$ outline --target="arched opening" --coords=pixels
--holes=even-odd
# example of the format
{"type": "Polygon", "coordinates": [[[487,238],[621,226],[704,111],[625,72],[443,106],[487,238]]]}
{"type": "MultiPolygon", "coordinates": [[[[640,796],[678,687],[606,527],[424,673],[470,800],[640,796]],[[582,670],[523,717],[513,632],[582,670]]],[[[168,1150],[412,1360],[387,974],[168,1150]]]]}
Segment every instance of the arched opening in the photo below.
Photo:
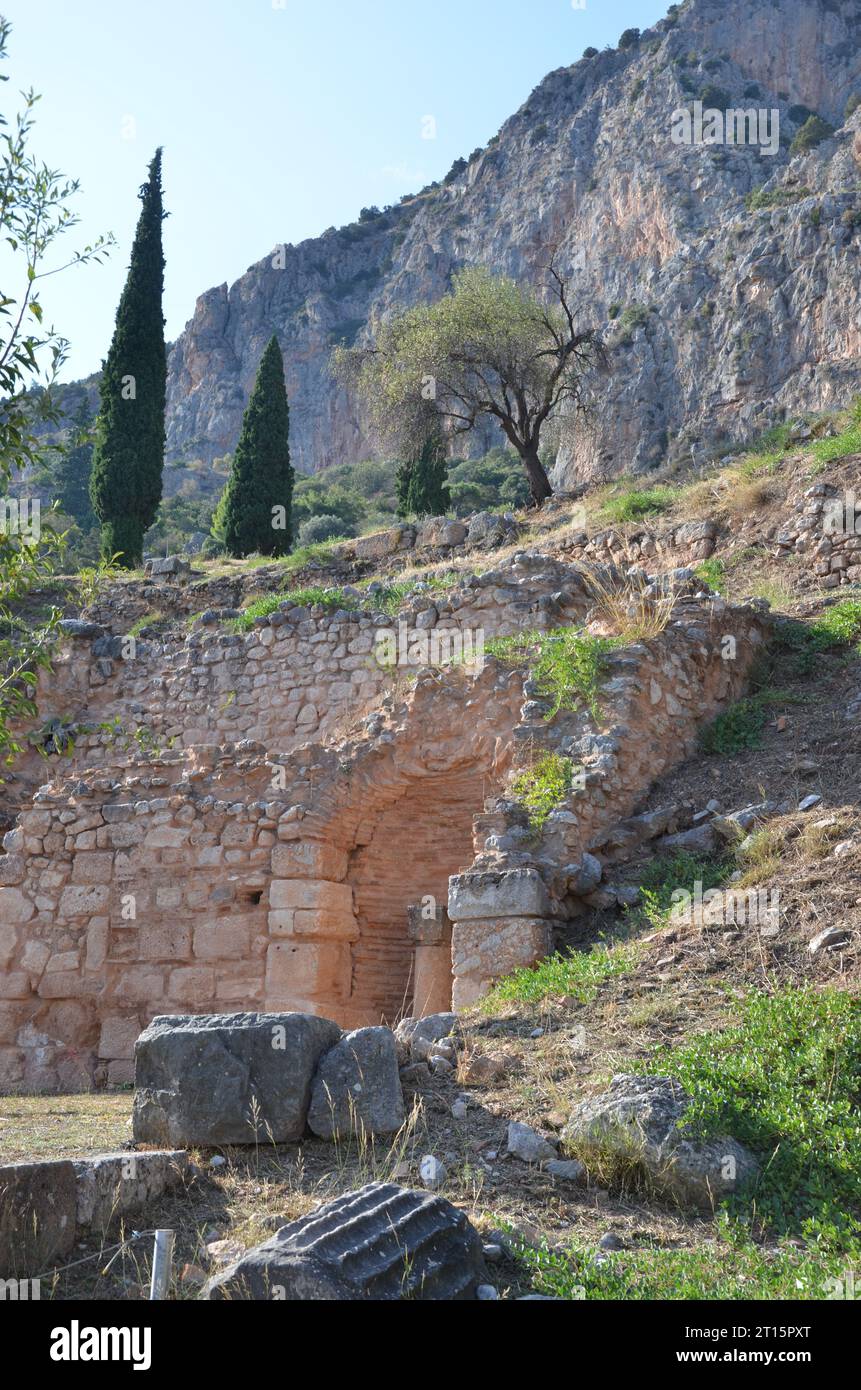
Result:
{"type": "Polygon", "coordinates": [[[352,852],[348,874],[361,935],[352,945],[351,1017],[366,1023],[395,1020],[410,1011],[414,989],[413,960],[415,945],[408,931],[408,907],[430,897],[443,908],[447,905],[449,876],[465,869],[473,859],[473,818],[496,788],[484,768],[473,765],[411,782],[392,800],[375,810],[370,807],[362,828],[363,842],[352,852]]]}

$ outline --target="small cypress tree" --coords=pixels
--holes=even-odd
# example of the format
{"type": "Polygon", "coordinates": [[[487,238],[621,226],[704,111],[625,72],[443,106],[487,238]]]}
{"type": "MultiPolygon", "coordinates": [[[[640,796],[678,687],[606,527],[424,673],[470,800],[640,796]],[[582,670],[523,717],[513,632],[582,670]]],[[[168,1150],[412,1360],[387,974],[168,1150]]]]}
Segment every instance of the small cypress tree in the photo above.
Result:
{"type": "Polygon", "coordinates": [[[284,378],[283,360],[277,337],[273,334],[261,357],[254,386],[246,409],[226,488],[224,506],[220,508],[225,546],[232,556],[239,558],[255,552],[265,555],[284,555],[290,551],[292,499],[294,473],[289,456],[289,409],[284,378]]]}
{"type": "Polygon", "coordinates": [[[83,531],[88,531],[95,525],[97,520],[92,508],[89,491],[94,446],[93,435],[94,418],[90,410],[87,396],[83,395],[77,409],[72,417],[72,426],[69,439],[60,451],[54,473],[55,495],[64,513],[75,521],[83,531]]]}
{"type": "Polygon", "coordinates": [[[121,566],[134,569],[142,559],[144,533],[155,520],[162,493],[166,375],[166,355],[162,309],[163,278],[162,223],[164,218],[161,177],[162,150],[158,149],[149,167],[147,182],[140,189],[142,208],[135,235],[127,278],[117,311],[114,335],[103,367],[90,490],[94,510],[102,525],[102,555],[109,559],[119,552],[121,566]]]}
{"type": "Polygon", "coordinates": [[[451,505],[450,491],[447,482],[447,465],[443,443],[439,435],[429,435],[416,459],[409,460],[399,466],[396,476],[397,510],[400,516],[439,516],[445,514],[451,505]]]}

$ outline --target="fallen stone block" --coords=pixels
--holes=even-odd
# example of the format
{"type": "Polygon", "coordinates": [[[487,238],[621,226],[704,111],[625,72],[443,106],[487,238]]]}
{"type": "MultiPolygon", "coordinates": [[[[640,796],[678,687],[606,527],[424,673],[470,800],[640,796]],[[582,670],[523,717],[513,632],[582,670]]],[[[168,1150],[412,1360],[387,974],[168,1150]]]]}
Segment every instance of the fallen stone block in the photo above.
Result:
{"type": "Polygon", "coordinates": [[[248,1252],[232,1266],[209,1280],[202,1293],[204,1299],[240,1299],[292,1301],[335,1301],[462,1300],[475,1298],[477,1289],[487,1278],[480,1237],[464,1214],[440,1196],[390,1183],[373,1183],[326,1204],[313,1213],[281,1228],[272,1238],[248,1252]]]}
{"type": "Polygon", "coordinates": [[[84,1160],[73,1161],[76,1179],[76,1211],[78,1228],[105,1232],[120,1217],[140,1211],[166,1191],[183,1183],[188,1173],[188,1154],[182,1150],[139,1153],[128,1151],[98,1155],[84,1160]]]}
{"type": "Polygon", "coordinates": [[[682,1202],[707,1207],[744,1184],[758,1173],[758,1163],[751,1153],[730,1136],[700,1140],[687,1137],[680,1127],[691,1101],[679,1083],[668,1077],[624,1075],[614,1077],[608,1090],[576,1107],[562,1133],[563,1145],[589,1167],[590,1159],[627,1167],[639,1165],[656,1192],[682,1202]]]}
{"type": "Polygon", "coordinates": [[[253,1143],[258,1136],[265,1142],[287,1142],[299,1139],[305,1131],[313,1078],[321,1056],[339,1041],[342,1031],[332,1020],[296,1013],[157,1016],[137,1041],[135,1052],[135,1090],[133,1129],[135,1141],[164,1147],[253,1143]]]}
{"type": "Polygon", "coordinates": [[[67,1161],[17,1163],[0,1167],[0,1277],[36,1276],[70,1253],[74,1245],[76,1228],[76,1178],[73,1164],[67,1161]]]}
{"type": "Polygon", "coordinates": [[[386,1027],[367,1027],[348,1033],[322,1057],[313,1082],[308,1120],[309,1126],[319,1137],[332,1139],[354,1134],[390,1134],[399,1130],[404,1120],[404,1104],[398,1066],[397,1048],[393,1033],[386,1027]]]}
{"type": "Polygon", "coordinates": [[[545,1163],[553,1160],[558,1156],[555,1147],[530,1125],[521,1122],[511,1121],[508,1128],[507,1141],[507,1152],[522,1161],[531,1164],[545,1163]]]}
{"type": "Polygon", "coordinates": [[[409,1018],[401,1020],[395,1031],[396,1042],[404,1046],[415,1060],[426,1060],[434,1044],[459,1032],[460,1026],[457,1015],[451,1012],[445,1012],[427,1015],[419,1019],[409,1018]]]}

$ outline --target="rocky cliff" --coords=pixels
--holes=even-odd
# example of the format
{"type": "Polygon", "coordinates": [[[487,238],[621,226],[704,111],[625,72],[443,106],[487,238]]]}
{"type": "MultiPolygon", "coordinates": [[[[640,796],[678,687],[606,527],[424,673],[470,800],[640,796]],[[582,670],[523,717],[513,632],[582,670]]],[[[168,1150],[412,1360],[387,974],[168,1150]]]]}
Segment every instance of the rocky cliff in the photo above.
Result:
{"type": "Polygon", "coordinates": [[[693,458],[752,435],[777,418],[843,401],[858,388],[861,351],[858,254],[861,247],[861,107],[846,116],[861,88],[861,10],[856,0],[690,0],[622,49],[606,50],[549,74],[485,150],[475,152],[461,172],[382,214],[292,247],[275,248],[235,283],[207,290],[169,356],[168,457],[211,459],[233,448],[260,352],[274,329],[285,351],[295,463],[307,472],[372,453],[357,406],[329,378],[327,359],[335,342],[360,340],[373,318],[445,292],[457,267],[477,262],[537,282],[550,245],[576,279],[584,321],[601,326],[612,349],[613,372],[596,385],[596,412],[591,430],[562,430],[556,474],[558,482],[650,469],[666,458],[693,458]],[[767,144],[673,143],[673,112],[698,99],[708,108],[779,112],[780,143],[769,152],[767,144]],[[790,145],[812,112],[835,130],[809,150],[793,151],[790,145]]]}

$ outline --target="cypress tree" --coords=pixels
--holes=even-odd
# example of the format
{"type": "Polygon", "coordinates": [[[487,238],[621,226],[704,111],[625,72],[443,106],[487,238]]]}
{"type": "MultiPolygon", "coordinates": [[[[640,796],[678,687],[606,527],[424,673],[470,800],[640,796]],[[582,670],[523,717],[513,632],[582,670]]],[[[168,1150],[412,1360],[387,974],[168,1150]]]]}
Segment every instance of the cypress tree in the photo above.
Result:
{"type": "Polygon", "coordinates": [[[147,182],[140,189],[142,208],[135,235],[127,278],[117,311],[114,334],[103,366],[90,491],[94,511],[102,524],[101,547],[105,559],[119,553],[121,566],[134,569],[142,561],[144,533],[155,520],[162,493],[166,375],[166,356],[162,302],[164,262],[162,247],[163,209],[161,175],[162,150],[158,149],[149,167],[147,182]]]}
{"type": "Polygon", "coordinates": [[[418,457],[400,465],[396,475],[397,511],[400,516],[439,516],[445,514],[451,505],[450,491],[447,482],[447,465],[443,443],[439,435],[434,434],[427,437],[418,457]]]}
{"type": "Polygon", "coordinates": [[[89,490],[93,453],[93,421],[87,397],[83,395],[77,409],[72,417],[72,427],[69,439],[60,452],[54,475],[56,496],[64,513],[75,521],[83,531],[88,531],[97,523],[90,499],[89,490]]]}
{"type": "Polygon", "coordinates": [[[277,339],[273,334],[261,357],[254,386],[246,409],[225,492],[225,499],[219,520],[223,519],[225,545],[230,555],[239,558],[255,552],[265,555],[284,555],[290,550],[292,497],[294,472],[289,456],[289,411],[284,375],[283,359],[277,339]]]}

